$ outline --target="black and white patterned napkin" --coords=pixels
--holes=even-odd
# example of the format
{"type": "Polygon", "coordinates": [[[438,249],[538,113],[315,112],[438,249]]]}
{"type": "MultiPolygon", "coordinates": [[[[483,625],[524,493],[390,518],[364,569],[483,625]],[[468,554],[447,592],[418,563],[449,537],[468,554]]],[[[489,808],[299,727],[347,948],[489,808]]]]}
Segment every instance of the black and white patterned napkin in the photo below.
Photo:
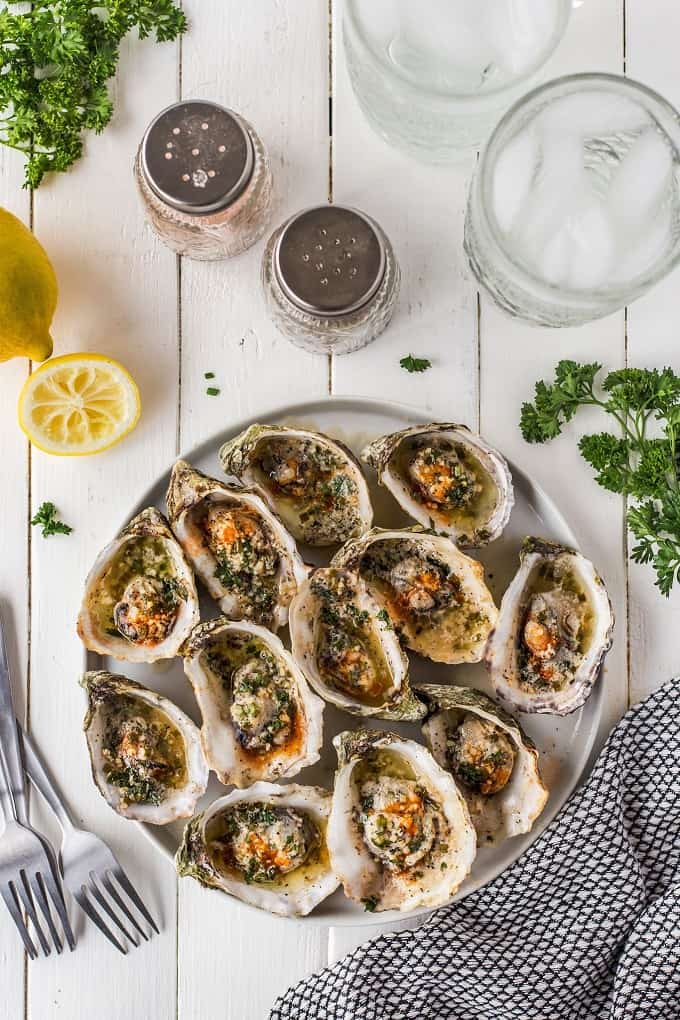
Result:
{"type": "Polygon", "coordinates": [[[418,930],[383,935],[331,967],[292,988],[276,1002],[269,1020],[680,1020],[680,685],[668,684],[627,714],[608,740],[587,783],[577,791],[550,826],[504,875],[457,904],[439,910],[418,930]]]}

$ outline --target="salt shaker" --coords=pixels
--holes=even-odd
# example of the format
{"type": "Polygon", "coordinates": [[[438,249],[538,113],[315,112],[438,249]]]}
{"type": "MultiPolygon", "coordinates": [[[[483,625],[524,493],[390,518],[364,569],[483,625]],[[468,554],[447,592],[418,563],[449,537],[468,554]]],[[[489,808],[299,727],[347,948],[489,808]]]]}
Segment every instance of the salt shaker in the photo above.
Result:
{"type": "Polygon", "coordinates": [[[166,108],[150,124],[141,142],[135,165],[135,176],[150,224],[166,245],[179,254],[202,261],[228,258],[242,253],[262,237],[270,220],[272,205],[272,179],[268,159],[260,139],[252,127],[239,115],[213,102],[201,101],[183,101],[166,108]]]}
{"type": "Polygon", "coordinates": [[[294,215],[277,229],[267,243],[262,266],[262,281],[266,300],[272,319],[282,333],[297,346],[312,352],[344,354],[360,349],[377,337],[387,326],[394,312],[400,284],[400,271],[390,241],[376,222],[363,213],[351,208],[327,204],[302,211],[294,215]]]}

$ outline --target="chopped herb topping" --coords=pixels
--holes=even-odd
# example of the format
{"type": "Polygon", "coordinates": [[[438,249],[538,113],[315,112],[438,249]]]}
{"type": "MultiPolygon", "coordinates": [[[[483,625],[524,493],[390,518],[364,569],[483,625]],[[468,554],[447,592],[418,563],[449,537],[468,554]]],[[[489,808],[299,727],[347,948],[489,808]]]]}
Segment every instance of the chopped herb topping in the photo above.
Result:
{"type": "Polygon", "coordinates": [[[411,374],[416,373],[422,373],[429,369],[432,364],[430,360],[426,358],[419,358],[410,354],[401,358],[399,363],[402,368],[411,374]]]}

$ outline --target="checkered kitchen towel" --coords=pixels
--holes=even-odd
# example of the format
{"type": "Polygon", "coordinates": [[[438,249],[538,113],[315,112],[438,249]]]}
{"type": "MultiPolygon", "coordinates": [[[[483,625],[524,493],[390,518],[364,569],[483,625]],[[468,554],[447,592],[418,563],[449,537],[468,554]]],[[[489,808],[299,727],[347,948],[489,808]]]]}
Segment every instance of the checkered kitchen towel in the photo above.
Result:
{"type": "Polygon", "coordinates": [[[677,682],[664,687],[628,713],[610,737],[591,776],[532,847],[497,880],[458,903],[438,911],[419,930],[387,934],[362,947],[332,967],[292,988],[274,1005],[271,1020],[680,1020],[680,687],[677,682]]]}

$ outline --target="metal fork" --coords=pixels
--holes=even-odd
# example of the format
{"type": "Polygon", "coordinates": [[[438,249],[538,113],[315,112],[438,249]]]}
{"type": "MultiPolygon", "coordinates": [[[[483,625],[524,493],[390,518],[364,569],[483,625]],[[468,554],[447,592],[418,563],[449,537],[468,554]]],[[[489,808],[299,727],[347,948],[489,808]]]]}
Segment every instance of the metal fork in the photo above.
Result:
{"type": "Polygon", "coordinates": [[[57,953],[62,953],[63,945],[50,909],[50,902],[55,910],[70,949],[74,950],[75,944],[52,851],[47,840],[28,824],[21,752],[11,696],[8,662],[0,619],[0,801],[6,822],[4,833],[0,837],[0,893],[18,930],[30,959],[36,959],[38,953],[22,913],[22,907],[30,920],[44,955],[50,955],[51,946],[40,922],[36,902],[57,953]]]}
{"type": "Polygon", "coordinates": [[[136,948],[140,942],[131,932],[130,927],[147,942],[149,937],[124,898],[124,893],[154,932],[159,933],[158,927],[111,850],[100,838],[89,832],[76,827],[56,787],[30,738],[22,732],[26,771],[32,783],[53,811],[63,831],[60,861],[65,885],[85,913],[99,929],[121,953],[126,954],[128,949],[113,933],[97,908],[99,907],[123,936],[136,948]]]}

